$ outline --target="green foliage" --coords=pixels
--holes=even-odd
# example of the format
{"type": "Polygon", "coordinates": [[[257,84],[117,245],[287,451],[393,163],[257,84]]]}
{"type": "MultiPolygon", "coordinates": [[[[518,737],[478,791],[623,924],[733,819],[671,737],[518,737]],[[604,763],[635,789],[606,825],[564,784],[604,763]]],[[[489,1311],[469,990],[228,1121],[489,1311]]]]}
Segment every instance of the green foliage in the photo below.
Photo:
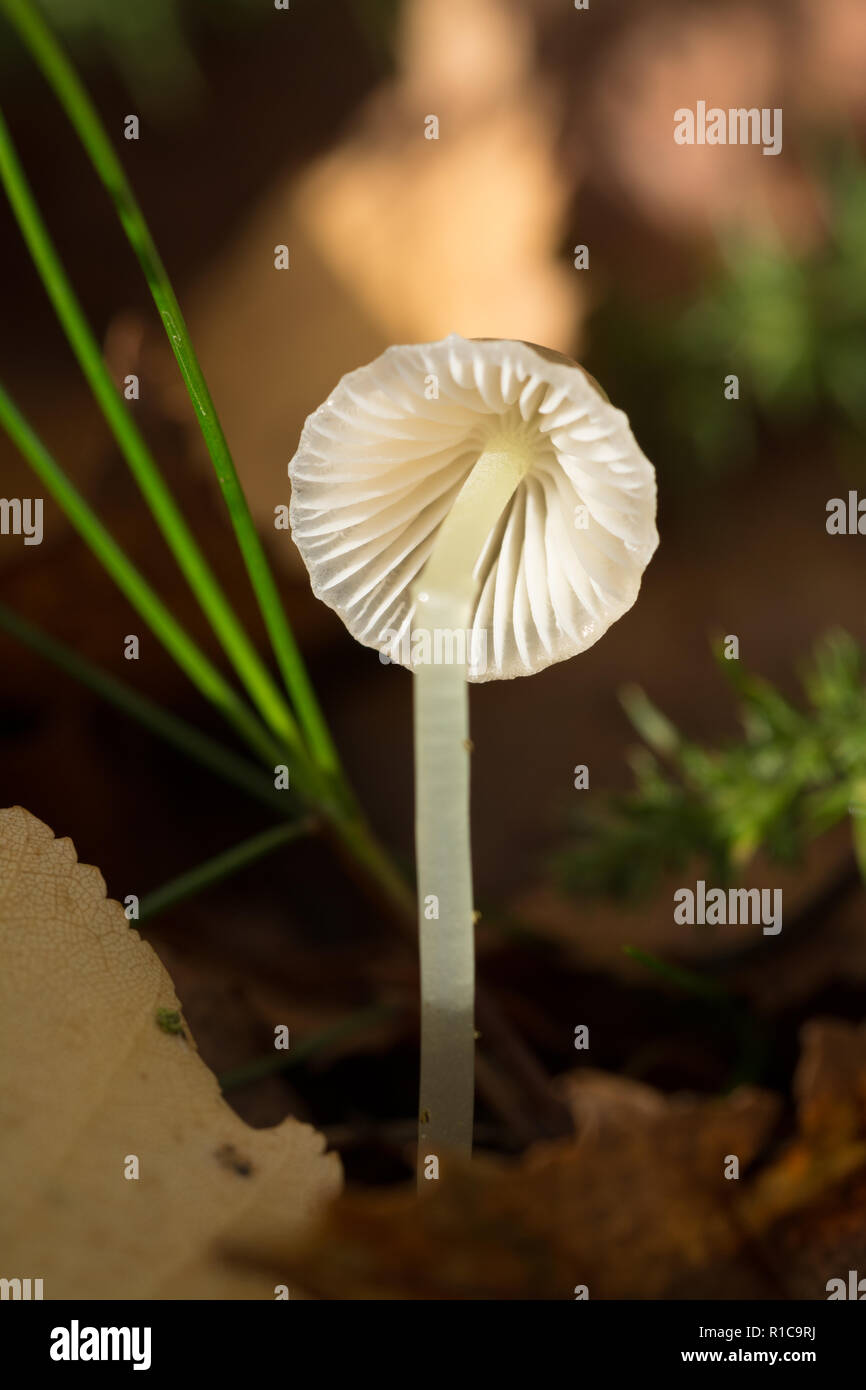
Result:
{"type": "Polygon", "coordinates": [[[635,897],[650,889],[663,872],[685,866],[694,855],[705,859],[712,882],[725,885],[760,847],[777,860],[795,862],[807,843],[849,815],[861,868],[866,869],[861,842],[866,813],[866,651],[846,633],[834,630],[820,641],[801,677],[808,704],[800,710],[766,680],[743,670],[738,662],[718,658],[738,697],[744,738],[714,749],[687,740],[640,690],[627,690],[621,697],[629,718],[645,743],[631,758],[637,784],[631,792],[611,798],[601,813],[580,818],[578,844],[560,857],[561,876],[570,888],[635,897]]]}
{"type": "MultiPolygon", "coordinates": [[[[32,53],[76,131],[115,208],[120,223],[140,263],[182,375],[213,465],[279,666],[315,760],[333,780],[339,781],[339,760],[287,620],[263,546],[254,525],[228,446],[169,277],[143,214],[90,97],[52,33],[29,0],[0,0],[0,7],[32,53]]],[[[105,416],[157,522],[224,647],[264,717],[297,754],[300,741],[297,724],[222,593],[144,441],[118,395],[34,199],[8,130],[0,113],[0,173],[12,207],[55,310],[105,416]]]]}
{"type": "MultiPolygon", "coordinates": [[[[179,566],[253,700],[262,720],[201,650],[118,545],[1,385],[0,424],[126,597],[205,697],[224,715],[271,771],[291,756],[293,786],[325,820],[364,878],[405,922],[414,919],[414,900],[407,884],[374,835],[343,772],[290,627],[173,290],[145,220],[94,105],[33,0],[0,0],[0,10],[32,55],[69,118],[113,202],[119,220],[137,256],[173,348],[211,459],[292,705],[283,696],[208,565],[146,443],[109,376],[100,351],[33,196],[10,133],[0,112],[0,179],[39,276],[94,395],[179,566]]],[[[183,737],[177,720],[69,652],[14,614],[0,612],[0,626],[38,649],[176,745],[183,737]]],[[[233,754],[225,754],[209,740],[197,735],[190,747],[191,754],[249,789],[249,771],[233,754]]],[[[249,843],[238,851],[219,856],[171,885],[173,891],[212,879],[213,873],[244,862],[249,843]]]]}
{"type": "Polygon", "coordinates": [[[612,393],[625,407],[648,455],[689,473],[711,474],[752,459],[762,425],[783,435],[813,422],[831,428],[836,447],[847,454],[866,431],[866,393],[863,389],[862,346],[866,329],[866,167],[853,151],[836,152],[824,177],[828,224],[825,241],[802,259],[791,256],[780,243],[739,235],[723,241],[720,261],[696,299],[650,305],[612,295],[593,320],[589,369],[611,384],[612,393]],[[724,398],[723,383],[729,373],[738,375],[740,395],[736,404],[724,398]]]}

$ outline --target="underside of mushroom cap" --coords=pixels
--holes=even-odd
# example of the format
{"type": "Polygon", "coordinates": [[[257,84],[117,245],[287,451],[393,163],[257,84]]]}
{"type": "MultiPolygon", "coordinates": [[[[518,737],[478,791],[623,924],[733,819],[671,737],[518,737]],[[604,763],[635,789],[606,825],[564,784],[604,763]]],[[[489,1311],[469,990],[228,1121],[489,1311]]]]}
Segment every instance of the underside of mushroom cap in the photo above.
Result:
{"type": "Polygon", "coordinates": [[[624,413],[610,405],[579,366],[516,340],[466,340],[454,334],[438,343],[391,347],[373,362],[347,375],[307,421],[291,465],[291,532],[310,574],[313,592],[339,614],[355,639],[412,668],[413,585],[426,564],[439,529],[476,462],[492,440],[529,444],[533,461],[484,545],[475,571],[477,587],[467,651],[470,681],[528,675],[589,648],[635,602],[643,571],[657,546],[655,473],[633,437],[624,413]]]}

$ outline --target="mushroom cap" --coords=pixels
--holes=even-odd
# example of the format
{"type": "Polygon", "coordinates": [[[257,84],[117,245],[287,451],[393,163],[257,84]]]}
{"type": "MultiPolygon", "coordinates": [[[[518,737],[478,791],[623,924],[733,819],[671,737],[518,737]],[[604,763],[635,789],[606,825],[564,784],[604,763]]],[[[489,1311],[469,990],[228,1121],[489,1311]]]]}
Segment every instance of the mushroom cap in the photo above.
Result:
{"type": "Polygon", "coordinates": [[[412,668],[410,634],[414,607],[412,588],[431,552],[439,528],[487,442],[511,436],[531,445],[532,463],[485,542],[475,570],[477,585],[471,620],[468,679],[478,681],[528,675],[589,648],[635,601],[643,572],[657,545],[655,472],[635,441],[624,413],[611,405],[584,371],[564,357],[516,340],[467,340],[454,334],[437,343],[390,347],[374,361],[346,375],[306,423],[290,466],[292,535],[309,572],[314,593],[338,613],[355,639],[412,668]]]}

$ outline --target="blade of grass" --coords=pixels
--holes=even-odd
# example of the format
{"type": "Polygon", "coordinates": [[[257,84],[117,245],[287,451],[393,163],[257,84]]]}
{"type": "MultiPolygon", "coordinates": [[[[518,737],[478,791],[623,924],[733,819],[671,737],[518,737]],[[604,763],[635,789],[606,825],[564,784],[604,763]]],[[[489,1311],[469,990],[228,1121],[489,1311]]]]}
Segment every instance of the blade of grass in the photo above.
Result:
{"type": "Polygon", "coordinates": [[[275,789],[272,780],[255,765],[238,756],[215,740],[83,657],[23,618],[5,605],[0,604],[0,628],[116,707],[187,756],[274,810],[286,811],[285,794],[275,789]]]}
{"type": "Polygon", "coordinates": [[[854,849],[858,869],[862,879],[866,884],[866,777],[853,780],[849,793],[849,811],[854,849]]]}
{"type": "Polygon", "coordinates": [[[396,1006],[389,1004],[379,1004],[365,1007],[339,1020],[334,1024],[303,1039],[289,1051],[277,1051],[221,1074],[218,1079],[223,1093],[293,1067],[323,1048],[371,1025],[385,1021],[397,1013],[396,1006]]]}
{"type": "Polygon", "coordinates": [[[22,454],[121,591],[199,690],[233,725],[255,751],[271,764],[283,761],[283,749],[185,631],[107,530],[51,455],[0,384],[0,422],[22,454]]]}
{"type": "MultiPolygon", "coordinates": [[[[40,440],[0,383],[0,423],[116,584],[193,683],[239,732],[248,744],[271,767],[284,761],[284,750],[183,629],[116,542],[40,440]]],[[[299,791],[325,816],[336,841],[343,846],[365,880],[375,883],[402,926],[414,932],[414,897],[405,880],[374,834],[359,808],[348,806],[342,798],[335,801],[328,788],[323,788],[310,762],[295,755],[290,772],[299,791]]]]}
{"type": "MultiPolygon", "coordinates": [[[[266,604],[272,641],[276,626],[283,628],[281,669],[312,747],[318,750],[321,769],[335,767],[324,786],[318,786],[314,800],[332,824],[336,837],[367,880],[376,883],[403,927],[411,925],[415,905],[412,890],[368,825],[351,788],[337,762],[337,756],[283,612],[199,366],[170,285],[142,215],[98,117],[76,75],[32,5],[23,0],[0,0],[0,6],[41,64],[50,84],[61,83],[63,104],[94,162],[98,153],[102,167],[98,171],[116,204],[133,247],[147,257],[152,292],[158,285],[166,312],[160,311],[188,387],[206,440],[217,448],[215,464],[235,524],[243,531],[248,569],[252,559],[258,578],[257,594],[262,604],[261,587],[269,590],[271,598],[266,604]],[[136,235],[143,230],[144,240],[136,235]]],[[[122,420],[131,423],[106,372],[112,398],[120,407],[122,420]]],[[[306,782],[320,767],[307,765],[306,782]]],[[[94,360],[105,371],[98,348],[94,360]]],[[[43,227],[44,243],[54,251],[43,227]]],[[[30,205],[39,215],[31,196],[30,205]]]]}
{"type": "Polygon", "coordinates": [[[745,1008],[742,1002],[719,982],[695,971],[672,965],[658,957],[637,947],[625,946],[622,953],[641,964],[692,999],[703,1000],[715,1007],[714,1011],[736,1043],[736,1057],[721,1093],[728,1094],[742,1084],[757,1084],[762,1076],[768,1052],[768,1041],[760,1025],[745,1008]]]}
{"type": "MultiPolygon", "coordinates": [[[[110,576],[196,687],[222,713],[260,757],[271,767],[284,761],[284,751],[180,625],[125,554],[42,443],[0,383],[0,423],[110,576]]],[[[343,846],[365,879],[376,884],[402,925],[413,928],[414,898],[405,880],[372,831],[361,811],[333,798],[328,787],[322,788],[316,771],[306,759],[294,756],[291,771],[297,789],[325,816],[337,842],[343,846]]]]}
{"type": "Polygon", "coordinates": [[[731,1004],[733,1000],[729,992],[716,981],[693,971],[673,965],[650,953],[636,947],[624,946],[622,951],[625,955],[641,964],[688,995],[706,998],[722,1004],[731,1004]]]}
{"type": "Polygon", "coordinates": [[[227,877],[295,839],[315,832],[319,823],[311,816],[292,823],[277,825],[251,837],[182,874],[142,898],[139,907],[139,922],[146,921],[227,877]]]}
{"type": "Polygon", "coordinates": [[[298,728],[288,705],[237,618],[169,490],[144,439],[115,386],[38,209],[4,119],[0,111],[0,175],[16,220],[65,334],[118,445],[164,537],[222,645],[266,723],[296,752],[303,747],[298,728]]]}
{"type": "Polygon", "coordinates": [[[1,8],[35,60],[70,121],[111,199],[131,246],[138,259],[172,347],[218,479],[248,573],[283,677],[315,761],[328,773],[339,773],[338,755],[284,611],[265,552],[251,516],[235,466],[172,285],[140,206],[90,97],[62,49],[30,0],[0,0],[1,8]]]}

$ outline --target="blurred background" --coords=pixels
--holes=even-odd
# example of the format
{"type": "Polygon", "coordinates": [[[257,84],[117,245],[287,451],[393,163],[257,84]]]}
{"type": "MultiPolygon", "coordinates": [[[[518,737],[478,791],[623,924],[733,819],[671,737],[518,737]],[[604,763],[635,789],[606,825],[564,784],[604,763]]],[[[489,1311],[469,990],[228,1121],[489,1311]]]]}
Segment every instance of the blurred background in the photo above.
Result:
{"type": "MultiPolygon", "coordinates": [[[[788,1089],[800,1023],[818,1013],[859,1019],[866,1010],[866,932],[849,828],[829,814],[803,823],[799,784],[783,789],[802,745],[776,741],[770,778],[797,825],[747,824],[725,866],[738,881],[784,887],[786,928],[778,940],[738,927],[687,933],[672,923],[671,884],[695,883],[708,847],[728,832],[709,816],[702,840],[694,796],[660,823],[649,804],[632,808],[638,833],[617,837],[618,796],[633,786],[636,734],[616,694],[634,684],[696,745],[738,744],[737,700],[712,657],[712,639],[736,634],[742,668],[758,672],[801,709],[797,670],[830,629],[866,641],[864,538],[827,535],[826,502],[865,485],[866,417],[866,12],[860,0],[606,3],[579,12],[563,0],[295,0],[287,13],[262,0],[150,0],[122,8],[106,0],[44,0],[112,132],[177,290],[257,521],[277,568],[290,617],[362,802],[400,862],[412,868],[411,677],[358,646],[314,597],[287,533],[273,530],[274,507],[289,500],[286,470],[304,420],[343,375],[393,343],[460,335],[525,338],[577,357],[624,410],[659,475],[661,544],[634,610],[585,656],[532,678],[473,689],[473,825],[482,977],[548,1077],[575,1065],[574,1026],[590,1025],[593,1064],[668,1088],[716,1093],[737,1077],[788,1089]],[[783,108],[783,151],[674,144],[673,112],[707,106],[783,108]],[[698,990],[664,975],[660,962],[718,981],[739,1001],[731,1014],[709,1020],[698,990]],[[291,270],[274,271],[274,245],[290,247],[291,270]],[[589,765],[590,790],[573,789],[575,765],[589,765]],[[123,140],[127,114],[140,116],[140,139],[123,140]],[[423,138],[428,115],[439,117],[439,140],[423,138]],[[739,399],[725,399],[728,375],[739,377],[739,399]]],[[[285,1075],[230,1086],[228,1097],[252,1123],[272,1123],[289,1109],[314,1120],[341,1149],[351,1176],[373,1183],[404,1176],[415,1107],[416,1063],[413,966],[320,844],[292,846],[146,928],[174,978],[205,1059],[222,1075],[268,1054],[276,1021],[323,1043],[285,1075]],[[359,1033],[328,1039],[339,1020],[383,999],[399,1006],[359,1033]]],[[[0,803],[25,805],[104,871],[110,895],[142,894],[263,826],[262,813],[0,635],[0,803]]],[[[7,118],[45,215],[118,380],[133,371],[142,381],[136,413],[209,556],[264,650],[261,629],[173,358],[116,218],[63,116],[9,31],[0,25],[0,75],[7,118]]],[[[79,376],[5,202],[0,207],[0,375],[108,525],[210,653],[214,648],[79,376]]],[[[216,732],[214,719],[147,634],[136,668],[123,660],[123,637],[141,627],[50,500],[41,549],[0,539],[0,589],[10,607],[186,717],[216,732]]],[[[26,466],[0,438],[2,495],[35,495],[26,466]]],[[[518,1149],[530,1136],[481,1108],[490,1148],[518,1149]]],[[[829,677],[859,690],[857,649],[847,646],[829,677]]],[[[747,753],[730,775],[740,792],[753,772],[747,753]]],[[[855,707],[851,737],[866,742],[866,710],[855,707]]]]}

